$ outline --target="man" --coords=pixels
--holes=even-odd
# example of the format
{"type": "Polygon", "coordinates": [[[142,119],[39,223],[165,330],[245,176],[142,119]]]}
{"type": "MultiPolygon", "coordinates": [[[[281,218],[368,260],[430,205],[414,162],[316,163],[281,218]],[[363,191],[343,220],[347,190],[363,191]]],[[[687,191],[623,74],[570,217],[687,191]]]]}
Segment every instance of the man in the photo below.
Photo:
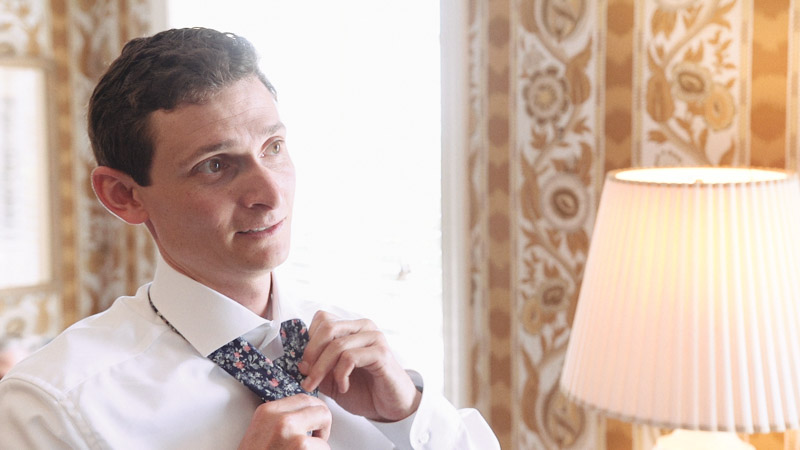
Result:
{"type": "Polygon", "coordinates": [[[272,272],[288,255],[295,173],[286,145],[286,129],[279,116],[273,88],[258,68],[253,47],[243,38],[206,29],[172,30],[129,42],[96,87],[89,104],[89,134],[98,164],[91,179],[99,201],[111,212],[130,224],[145,224],[160,250],[154,281],[141,287],[134,297],[121,297],[105,312],[86,319],[69,328],[44,349],[16,366],[0,384],[0,443],[9,448],[337,448],[341,449],[424,448],[499,448],[496,438],[476,410],[457,410],[438,394],[424,391],[419,375],[403,369],[393,356],[382,334],[367,320],[345,319],[280,295],[272,272]],[[310,324],[307,331],[297,321],[282,322],[297,317],[310,324]],[[267,372],[250,372],[251,364],[267,372]]]}

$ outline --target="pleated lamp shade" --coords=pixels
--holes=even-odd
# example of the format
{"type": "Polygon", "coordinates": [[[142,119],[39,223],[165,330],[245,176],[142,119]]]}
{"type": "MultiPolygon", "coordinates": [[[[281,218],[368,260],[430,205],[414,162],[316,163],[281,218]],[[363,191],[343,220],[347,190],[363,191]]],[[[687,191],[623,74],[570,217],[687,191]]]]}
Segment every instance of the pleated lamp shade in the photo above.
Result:
{"type": "Polygon", "coordinates": [[[609,173],[605,181],[561,380],[561,388],[571,400],[622,420],[668,428],[755,433],[778,431],[800,427],[800,198],[800,185],[797,174],[769,169],[705,168],[665,168],[661,169],[628,169],[609,173]]]}

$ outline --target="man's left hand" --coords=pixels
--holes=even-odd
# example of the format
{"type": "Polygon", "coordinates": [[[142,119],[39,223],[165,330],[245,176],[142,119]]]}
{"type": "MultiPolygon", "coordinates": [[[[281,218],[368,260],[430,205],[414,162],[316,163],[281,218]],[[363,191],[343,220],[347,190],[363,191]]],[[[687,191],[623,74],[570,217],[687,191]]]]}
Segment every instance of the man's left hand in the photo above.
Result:
{"type": "Polygon", "coordinates": [[[301,386],[309,392],[318,387],[321,392],[330,397],[349,412],[377,421],[392,422],[404,419],[416,411],[422,396],[406,372],[395,359],[384,336],[370,320],[344,320],[326,311],[320,311],[315,314],[309,329],[310,339],[298,368],[306,377],[301,386]]]}

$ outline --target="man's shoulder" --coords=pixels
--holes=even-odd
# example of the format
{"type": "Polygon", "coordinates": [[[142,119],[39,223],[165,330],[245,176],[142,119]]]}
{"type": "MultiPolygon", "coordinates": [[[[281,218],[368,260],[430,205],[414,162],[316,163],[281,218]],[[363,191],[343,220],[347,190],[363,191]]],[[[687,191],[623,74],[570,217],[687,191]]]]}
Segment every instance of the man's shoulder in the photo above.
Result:
{"type": "Polygon", "coordinates": [[[149,304],[140,297],[120,297],[107,310],[83,319],[70,326],[43,347],[19,363],[3,379],[17,379],[45,387],[49,390],[66,392],[82,384],[96,376],[101,376],[118,365],[139,357],[162,335],[169,330],[163,324],[153,319],[154,315],[148,315],[149,304]]]}

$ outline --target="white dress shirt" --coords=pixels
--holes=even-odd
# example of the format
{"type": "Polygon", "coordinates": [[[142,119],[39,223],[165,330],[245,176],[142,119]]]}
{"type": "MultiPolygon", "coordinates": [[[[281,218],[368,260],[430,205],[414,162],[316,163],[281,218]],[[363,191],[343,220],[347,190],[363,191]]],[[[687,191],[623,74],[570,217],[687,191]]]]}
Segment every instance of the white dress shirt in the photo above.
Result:
{"type": "MultiPolygon", "coordinates": [[[[0,383],[0,449],[177,449],[236,449],[261,399],[206,357],[216,349],[241,335],[273,360],[283,351],[278,335],[281,321],[297,317],[309,324],[317,309],[311,304],[282,298],[273,282],[272,316],[275,320],[263,319],[234,301],[182,275],[159,259],[153,282],[141,287],[133,297],[121,297],[106,311],[76,323],[35,354],[18,364],[0,383]],[[150,307],[148,296],[162,315],[181,333],[177,335],[150,307]]],[[[349,413],[321,393],[333,416],[329,444],[332,449],[500,449],[496,437],[476,409],[455,409],[441,394],[423,391],[420,407],[413,416],[396,423],[377,423],[349,413]]],[[[418,387],[423,383],[418,374],[409,371],[418,387]]]]}

